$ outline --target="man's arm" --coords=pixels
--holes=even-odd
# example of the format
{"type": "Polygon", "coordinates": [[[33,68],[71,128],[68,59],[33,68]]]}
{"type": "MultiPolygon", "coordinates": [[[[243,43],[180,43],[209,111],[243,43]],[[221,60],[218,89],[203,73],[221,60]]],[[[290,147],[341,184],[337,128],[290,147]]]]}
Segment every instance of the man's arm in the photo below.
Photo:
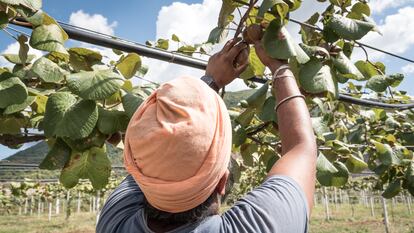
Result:
{"type": "MultiPolygon", "coordinates": [[[[268,176],[277,175],[285,175],[290,177],[296,181],[304,191],[310,210],[313,205],[313,198],[315,186],[316,163],[317,155],[317,148],[310,117],[305,101],[301,98],[293,98],[280,105],[277,112],[279,131],[281,136],[282,148],[282,157],[277,161],[269,172],[268,176]]],[[[278,77],[291,76],[278,79],[275,80],[273,89],[275,89],[277,104],[282,100],[288,97],[301,94],[293,74],[290,69],[285,69],[278,72],[278,77]]],[[[268,66],[273,73],[284,63],[267,56],[260,42],[256,42],[255,47],[258,54],[263,63],[268,66]]]]}

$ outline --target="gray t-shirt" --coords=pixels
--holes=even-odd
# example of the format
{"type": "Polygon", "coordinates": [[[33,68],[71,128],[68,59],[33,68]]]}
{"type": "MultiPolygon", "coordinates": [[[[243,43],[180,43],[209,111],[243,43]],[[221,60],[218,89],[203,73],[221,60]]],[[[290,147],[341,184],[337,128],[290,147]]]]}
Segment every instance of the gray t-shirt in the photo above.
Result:
{"type": "MultiPolygon", "coordinates": [[[[285,176],[271,176],[262,185],[250,192],[243,198],[236,202],[234,206],[221,215],[215,215],[207,218],[200,222],[183,225],[176,229],[169,232],[195,232],[199,233],[212,232],[240,233],[243,232],[254,233],[258,232],[263,233],[303,233],[308,231],[307,203],[303,192],[296,182],[290,178],[285,176]]],[[[127,176],[125,180],[120,184],[107,200],[101,212],[96,230],[99,233],[119,232],[152,233],[147,225],[143,205],[144,196],[139,187],[131,176],[127,176]]]]}

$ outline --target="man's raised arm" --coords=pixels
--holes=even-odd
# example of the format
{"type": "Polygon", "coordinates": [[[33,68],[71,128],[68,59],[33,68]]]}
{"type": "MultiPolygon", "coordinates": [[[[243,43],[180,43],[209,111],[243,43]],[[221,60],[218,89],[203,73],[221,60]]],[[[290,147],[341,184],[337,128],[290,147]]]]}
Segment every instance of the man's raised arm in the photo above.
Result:
{"type": "Polygon", "coordinates": [[[317,148],[310,117],[306,104],[303,97],[300,92],[293,74],[285,62],[273,59],[267,56],[259,40],[255,45],[257,54],[264,64],[270,68],[274,76],[273,88],[275,89],[276,96],[277,116],[282,145],[282,157],[277,161],[269,172],[268,176],[275,175],[285,175],[294,179],[301,187],[305,193],[310,210],[313,205],[313,199],[315,184],[316,163],[317,155],[317,148]]]}

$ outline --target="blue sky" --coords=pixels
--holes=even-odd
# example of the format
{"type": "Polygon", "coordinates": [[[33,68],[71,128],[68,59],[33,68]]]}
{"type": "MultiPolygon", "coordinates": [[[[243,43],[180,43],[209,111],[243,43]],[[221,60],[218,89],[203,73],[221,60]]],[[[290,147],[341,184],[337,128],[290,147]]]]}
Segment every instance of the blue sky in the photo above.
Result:
{"type": "MultiPolygon", "coordinates": [[[[69,23],[143,43],[147,40],[154,40],[160,37],[164,38],[169,37],[174,33],[189,43],[198,43],[206,40],[211,29],[215,26],[220,6],[222,0],[153,0],[149,1],[125,0],[112,1],[104,0],[72,0],[68,1],[58,0],[43,0],[43,9],[57,20],[69,23]]],[[[364,41],[377,47],[414,59],[414,0],[371,0],[370,3],[373,10],[373,17],[385,35],[381,36],[371,32],[364,41]]],[[[159,82],[166,81],[180,75],[186,74],[196,76],[202,75],[202,71],[144,58],[144,64],[148,65],[150,70],[146,78],[159,82]]],[[[409,63],[373,52],[372,56],[374,61],[381,61],[385,63],[389,73],[405,71],[406,77],[400,89],[406,90],[414,96],[414,66],[410,66],[409,63]]],[[[304,0],[302,9],[292,14],[294,18],[304,21],[316,10],[320,11],[327,7],[314,0],[304,0]]],[[[10,45],[15,42],[4,33],[0,37],[0,49],[1,53],[15,51],[18,47],[10,45]]],[[[0,145],[0,159],[16,152],[0,145]]],[[[244,88],[244,84],[239,81],[232,84],[231,88],[236,90],[244,88]]],[[[288,26],[294,37],[299,28],[292,26],[288,26]]],[[[355,53],[356,59],[364,58],[360,50],[355,53]]],[[[100,48],[96,48],[104,54],[110,54],[110,51],[100,48]]],[[[68,42],[69,47],[78,44],[73,42],[68,42]]]]}

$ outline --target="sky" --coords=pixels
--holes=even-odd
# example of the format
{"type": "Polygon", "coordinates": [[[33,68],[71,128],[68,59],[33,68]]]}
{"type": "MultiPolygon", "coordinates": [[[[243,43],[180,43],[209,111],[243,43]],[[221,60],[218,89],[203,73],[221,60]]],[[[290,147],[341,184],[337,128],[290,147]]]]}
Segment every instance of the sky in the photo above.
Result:
{"type": "MultiPolygon", "coordinates": [[[[68,1],[58,0],[43,0],[43,10],[56,19],[60,21],[83,27],[100,32],[143,43],[148,40],[154,41],[158,38],[170,38],[172,34],[178,35],[180,39],[189,44],[200,43],[206,41],[209,33],[216,25],[221,4],[221,0],[183,0],[179,1],[167,0],[153,0],[149,1],[135,0],[112,1],[106,0],[72,0],[68,1]]],[[[384,36],[371,31],[361,42],[410,58],[414,60],[414,0],[369,0],[373,17],[384,36]]],[[[150,67],[145,78],[158,82],[164,82],[181,75],[191,75],[197,77],[203,76],[203,71],[146,58],[142,62],[150,67]]],[[[371,60],[384,62],[387,67],[387,73],[403,73],[407,76],[399,88],[405,90],[414,96],[414,64],[368,50],[371,60]]],[[[303,0],[302,8],[293,13],[291,17],[304,22],[316,11],[323,11],[326,7],[325,3],[320,3],[315,0],[303,0]]],[[[0,37],[0,53],[14,53],[18,52],[18,44],[4,32],[0,37]]],[[[67,43],[67,47],[78,46],[86,46],[99,51],[110,59],[112,55],[111,50],[71,41],[67,43]]],[[[289,24],[288,29],[294,38],[299,42],[300,37],[297,33],[299,29],[298,25],[289,24]]],[[[229,86],[229,90],[238,90],[246,88],[242,81],[235,81],[229,86]]],[[[0,160],[16,151],[0,146],[0,160]]],[[[361,50],[356,49],[353,60],[364,59],[365,57],[361,50]]],[[[41,52],[32,49],[29,53],[41,56],[41,52]]],[[[1,56],[0,66],[9,65],[1,56]]],[[[221,45],[219,45],[212,50],[217,51],[221,45]]]]}

